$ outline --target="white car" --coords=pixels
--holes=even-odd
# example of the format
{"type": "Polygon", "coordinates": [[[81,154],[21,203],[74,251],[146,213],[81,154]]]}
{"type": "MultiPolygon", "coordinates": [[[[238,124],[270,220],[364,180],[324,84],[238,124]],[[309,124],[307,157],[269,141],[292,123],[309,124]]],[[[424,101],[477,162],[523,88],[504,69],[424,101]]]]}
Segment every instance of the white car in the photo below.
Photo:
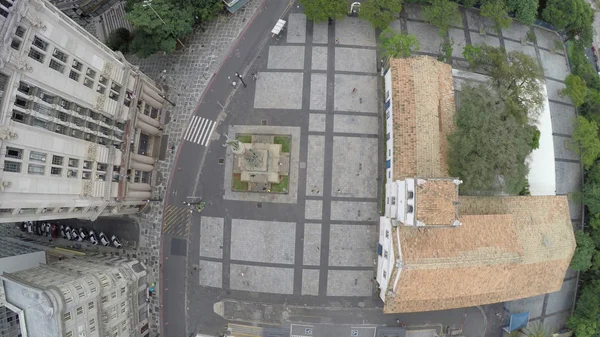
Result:
{"type": "Polygon", "coordinates": [[[107,246],[111,243],[110,242],[107,237],[103,232],[100,232],[99,235],[99,239],[101,244],[105,246],[107,246]]]}
{"type": "Polygon", "coordinates": [[[73,228],[71,231],[71,240],[77,240],[79,241],[80,239],[79,234],[77,230],[78,229],[73,228]]]}
{"type": "Polygon", "coordinates": [[[94,245],[96,245],[98,244],[98,240],[96,234],[94,230],[90,230],[89,233],[89,238],[90,242],[94,245]]]}
{"type": "Polygon", "coordinates": [[[119,240],[116,235],[112,235],[111,240],[113,244],[116,248],[121,248],[122,246],[121,242],[119,240]]]}

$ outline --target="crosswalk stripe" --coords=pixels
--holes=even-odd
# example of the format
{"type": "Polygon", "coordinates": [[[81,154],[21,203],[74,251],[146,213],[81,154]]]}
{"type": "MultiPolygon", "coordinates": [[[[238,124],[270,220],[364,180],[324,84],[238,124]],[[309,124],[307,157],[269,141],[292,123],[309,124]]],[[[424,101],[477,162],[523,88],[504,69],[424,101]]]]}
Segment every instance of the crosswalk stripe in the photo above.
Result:
{"type": "Polygon", "coordinates": [[[192,116],[192,119],[184,135],[184,140],[186,140],[203,146],[207,146],[210,140],[210,138],[216,126],[216,122],[202,117],[196,116],[192,116]]]}

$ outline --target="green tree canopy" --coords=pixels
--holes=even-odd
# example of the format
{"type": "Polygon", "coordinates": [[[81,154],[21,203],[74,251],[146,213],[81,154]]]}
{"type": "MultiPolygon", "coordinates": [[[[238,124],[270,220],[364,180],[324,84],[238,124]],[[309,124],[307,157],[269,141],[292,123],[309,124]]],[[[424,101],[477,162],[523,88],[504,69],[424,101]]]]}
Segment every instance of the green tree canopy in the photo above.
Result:
{"type": "Polygon", "coordinates": [[[566,88],[561,91],[561,94],[568,96],[572,100],[574,105],[577,107],[581,106],[585,101],[587,94],[587,87],[585,82],[577,75],[569,74],[565,79],[566,88]]]}
{"type": "Polygon", "coordinates": [[[483,0],[480,13],[481,16],[489,18],[493,22],[495,31],[499,32],[503,29],[508,28],[512,22],[512,20],[508,14],[506,5],[505,0],[483,0]]]}
{"type": "Polygon", "coordinates": [[[600,184],[585,182],[583,190],[583,201],[585,205],[592,214],[600,214],[600,184]]]}
{"type": "Polygon", "coordinates": [[[593,30],[592,25],[594,20],[594,16],[592,8],[585,0],[548,0],[545,8],[542,13],[542,17],[557,29],[561,30],[565,30],[570,37],[580,34],[582,34],[581,38],[587,41],[591,42],[592,34],[593,30]]]}
{"type": "Polygon", "coordinates": [[[402,33],[396,33],[392,28],[386,28],[380,35],[380,50],[383,56],[396,58],[403,57],[409,57],[413,51],[419,51],[420,45],[419,40],[414,36],[402,33]]]}
{"type": "Polygon", "coordinates": [[[131,34],[128,29],[124,28],[119,28],[112,31],[107,38],[106,45],[110,48],[115,51],[120,51],[123,53],[127,53],[129,49],[129,45],[132,39],[131,34]]]}
{"type": "Polygon", "coordinates": [[[399,17],[399,14],[402,8],[402,0],[369,0],[362,3],[360,9],[358,16],[368,21],[376,28],[383,30],[389,27],[390,23],[399,17]]]}
{"type": "Polygon", "coordinates": [[[592,337],[597,335],[596,331],[600,304],[599,297],[600,292],[599,290],[598,281],[593,281],[583,286],[583,287],[579,296],[574,313],[569,319],[566,326],[574,331],[575,336],[580,337],[592,337]]]}
{"type": "MultiPolygon", "coordinates": [[[[589,168],[593,165],[600,155],[600,140],[598,137],[598,127],[596,122],[588,120],[582,116],[578,116],[575,121],[574,130],[572,137],[571,149],[581,155],[581,160],[585,169],[589,168]]],[[[600,213],[600,212],[593,212],[595,213],[600,213]]]]}
{"type": "Polygon", "coordinates": [[[582,231],[576,231],[575,235],[577,246],[571,262],[570,266],[573,270],[585,272],[592,266],[592,258],[594,254],[595,250],[595,246],[593,241],[589,234],[582,231]]]}
{"type": "Polygon", "coordinates": [[[494,193],[501,191],[513,194],[519,193],[526,184],[526,175],[529,169],[525,163],[525,158],[532,150],[530,144],[533,137],[534,128],[526,127],[516,118],[505,111],[503,102],[499,100],[496,93],[490,86],[482,85],[475,87],[463,85],[460,94],[460,105],[455,115],[456,130],[448,137],[449,145],[448,163],[450,175],[459,177],[464,181],[461,187],[461,193],[469,194],[480,193],[494,193]]]}
{"type": "Polygon", "coordinates": [[[349,6],[347,2],[342,0],[300,0],[300,2],[304,8],[304,12],[308,19],[317,22],[321,22],[326,21],[331,18],[332,19],[340,18],[344,16],[347,11],[349,10],[349,6]]]}
{"type": "Polygon", "coordinates": [[[509,12],[514,12],[517,20],[522,23],[526,25],[532,25],[536,19],[539,5],[539,0],[507,0],[507,6],[509,12]]]}
{"type": "Polygon", "coordinates": [[[458,9],[457,3],[446,0],[432,0],[431,5],[423,8],[422,11],[423,19],[438,28],[440,36],[445,37],[448,30],[451,25],[455,25],[461,23],[462,17],[458,9]]]}

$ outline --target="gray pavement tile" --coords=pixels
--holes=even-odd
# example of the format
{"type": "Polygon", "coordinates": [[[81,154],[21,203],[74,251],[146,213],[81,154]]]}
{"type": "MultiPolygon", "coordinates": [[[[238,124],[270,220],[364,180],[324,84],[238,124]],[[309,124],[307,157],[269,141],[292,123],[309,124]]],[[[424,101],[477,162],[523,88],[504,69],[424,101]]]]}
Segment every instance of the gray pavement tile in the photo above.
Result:
{"type": "Polygon", "coordinates": [[[268,69],[286,69],[299,70],[304,69],[304,46],[269,46],[268,63],[268,69]]]}
{"type": "Polygon", "coordinates": [[[486,44],[494,47],[498,47],[500,46],[500,42],[498,37],[489,35],[482,35],[474,32],[470,32],[471,42],[474,45],[486,44]]]}
{"type": "Polygon", "coordinates": [[[486,18],[484,18],[479,15],[479,11],[471,9],[465,11],[467,19],[467,23],[470,30],[474,30],[478,32],[482,30],[486,32],[487,34],[491,34],[496,35],[496,31],[493,29],[493,25],[491,21],[486,18]]]}
{"type": "Polygon", "coordinates": [[[449,34],[450,38],[454,40],[452,55],[453,58],[464,58],[462,54],[464,50],[464,48],[467,44],[467,41],[463,29],[450,28],[449,30],[449,34]]]}
{"type": "Polygon", "coordinates": [[[563,134],[572,135],[573,131],[573,123],[576,116],[574,107],[556,103],[550,102],[549,105],[551,114],[552,122],[552,127],[553,133],[559,133],[563,134]]]}
{"type": "Polygon", "coordinates": [[[335,21],[335,35],[341,45],[353,45],[367,47],[376,47],[376,39],[375,30],[370,23],[365,20],[362,20],[356,17],[344,17],[343,19],[335,21]]]}
{"type": "Polygon", "coordinates": [[[395,20],[391,22],[390,27],[393,31],[397,33],[401,33],[402,31],[401,25],[401,21],[399,20],[395,20]]]}
{"type": "Polygon", "coordinates": [[[326,120],[326,115],[321,113],[310,113],[309,116],[309,132],[325,132],[326,120]]]}
{"type": "Polygon", "coordinates": [[[377,235],[377,227],[374,225],[338,225],[332,224],[330,228],[330,233],[329,266],[373,266],[373,262],[376,257],[377,235]]]}
{"type": "Polygon", "coordinates": [[[306,196],[323,196],[324,165],[324,152],[325,140],[324,136],[308,135],[308,148],[306,186],[306,196]]]}
{"type": "Polygon", "coordinates": [[[302,13],[290,13],[288,20],[287,36],[286,43],[305,43],[306,37],[306,15],[302,13]]]}
{"type": "Polygon", "coordinates": [[[313,44],[327,44],[328,42],[328,22],[318,22],[320,23],[313,22],[313,44]]]}
{"type": "Polygon", "coordinates": [[[333,142],[333,155],[332,159],[333,163],[332,184],[332,195],[336,197],[369,198],[377,198],[378,156],[378,139],[374,138],[352,137],[335,136],[333,142]]]}
{"type": "Polygon", "coordinates": [[[568,66],[566,57],[562,55],[558,54],[554,54],[548,51],[543,50],[539,50],[545,76],[553,78],[559,80],[564,80],[567,75],[571,73],[568,66]]]}
{"type": "MultiPolygon", "coordinates": [[[[576,192],[581,189],[581,178],[582,176],[580,163],[555,161],[556,180],[556,184],[557,194],[566,194],[576,192]]],[[[581,218],[581,214],[577,214],[575,218],[572,213],[572,219],[576,219],[581,218]]]]}
{"type": "Polygon", "coordinates": [[[505,40],[504,43],[505,43],[505,47],[507,52],[518,51],[522,52],[531,57],[538,62],[535,50],[535,48],[531,45],[523,45],[519,42],[509,41],[511,40],[505,40]]]}
{"type": "Polygon", "coordinates": [[[223,251],[223,218],[220,218],[201,216],[200,243],[200,256],[206,257],[221,258],[223,251]]]}
{"type": "MultiPolygon", "coordinates": [[[[572,195],[574,194],[569,195],[568,198],[569,211],[571,219],[581,219],[582,217],[583,204],[581,200],[581,194],[578,193],[580,193],[581,187],[578,186],[578,190],[577,191],[573,191],[573,193],[578,195],[572,195]]],[[[578,230],[580,229],[580,223],[574,223],[575,228],[573,229],[578,230]]]]}
{"type": "Polygon", "coordinates": [[[269,293],[284,294],[293,294],[294,268],[283,268],[256,266],[252,266],[240,264],[231,264],[230,269],[230,288],[234,290],[238,290],[269,293]]]}
{"type": "Polygon", "coordinates": [[[323,201],[321,200],[306,200],[305,203],[305,219],[309,219],[314,220],[322,219],[322,215],[323,201]]]}
{"type": "Polygon", "coordinates": [[[553,136],[554,146],[554,155],[556,159],[580,160],[580,156],[574,152],[571,148],[572,139],[560,136],[553,136]]]}
{"type": "Polygon", "coordinates": [[[312,49],[311,70],[327,70],[327,64],[328,48],[326,47],[314,46],[312,49]]]}
{"type": "Polygon", "coordinates": [[[574,270],[569,268],[566,273],[565,278],[565,279],[569,278],[573,278],[577,276],[577,271],[574,270]]]}
{"type": "Polygon", "coordinates": [[[302,286],[301,295],[310,295],[317,296],[319,291],[319,270],[307,269],[303,269],[302,274],[302,286]]]}
{"type": "Polygon", "coordinates": [[[377,71],[376,66],[377,65],[376,50],[374,49],[351,48],[335,47],[335,70],[338,71],[359,72],[366,73],[374,73],[377,71]]]}
{"type": "Polygon", "coordinates": [[[254,220],[232,219],[231,248],[231,260],[250,261],[268,263],[285,263],[294,264],[295,240],[296,224],[289,222],[275,222],[254,220]]]}
{"type": "Polygon", "coordinates": [[[334,109],[337,111],[348,111],[357,112],[378,113],[379,97],[377,88],[379,76],[355,75],[336,74],[334,86],[334,109]],[[352,91],[356,88],[356,92],[352,91]]]}
{"type": "Polygon", "coordinates": [[[334,133],[347,133],[370,134],[375,134],[375,135],[379,133],[379,121],[378,117],[364,116],[347,115],[343,115],[336,114],[334,117],[334,133]]]}
{"type": "Polygon", "coordinates": [[[569,310],[572,306],[573,300],[575,296],[576,288],[576,279],[564,281],[560,291],[549,294],[546,307],[546,315],[565,310],[569,310]]]}
{"type": "Polygon", "coordinates": [[[327,75],[322,73],[312,73],[311,76],[310,101],[310,110],[326,110],[326,99],[327,91],[326,93],[327,83],[327,75]]]}
{"type": "Polygon", "coordinates": [[[562,102],[570,104],[572,104],[571,100],[568,96],[559,94],[561,91],[566,88],[565,84],[563,82],[559,82],[548,79],[546,79],[546,86],[548,99],[562,102]]]}
{"type": "Polygon", "coordinates": [[[419,39],[420,43],[420,51],[430,53],[439,54],[440,50],[440,46],[443,40],[439,35],[438,29],[434,26],[427,24],[429,23],[407,21],[407,25],[408,33],[415,36],[419,39]]]}
{"type": "MultiPolygon", "coordinates": [[[[553,50],[554,48],[554,41],[556,40],[560,41],[561,40],[559,36],[555,33],[546,29],[537,27],[534,27],[534,31],[536,35],[537,39],[537,43],[539,47],[544,48],[549,50],[553,50]]],[[[559,51],[562,53],[562,50],[559,51]]]]}
{"type": "Polygon", "coordinates": [[[379,217],[377,202],[368,202],[346,201],[331,201],[331,220],[352,221],[376,221],[379,217]]]}
{"type": "Polygon", "coordinates": [[[328,273],[327,292],[327,296],[371,296],[373,291],[373,286],[372,279],[374,276],[374,272],[369,270],[365,271],[343,270],[329,270],[328,273]]]}
{"type": "Polygon", "coordinates": [[[254,108],[289,109],[302,109],[302,93],[303,73],[267,72],[259,72],[259,78],[256,82],[256,88],[254,104],[254,108]]]}
{"type": "Polygon", "coordinates": [[[418,4],[406,3],[403,8],[406,14],[406,17],[410,20],[424,20],[421,13],[421,5],[418,4]]]}
{"type": "Polygon", "coordinates": [[[519,41],[526,38],[527,33],[530,31],[530,27],[519,23],[513,20],[512,24],[507,28],[503,29],[502,32],[503,37],[519,41]]]}
{"type": "Polygon", "coordinates": [[[320,249],[321,241],[321,224],[309,223],[305,223],[304,234],[303,265],[315,266],[320,265],[320,259],[321,253],[320,249]]]}
{"type": "Polygon", "coordinates": [[[509,312],[514,313],[519,313],[527,311],[531,312],[530,313],[530,319],[536,318],[542,315],[543,306],[545,295],[536,296],[522,299],[505,302],[504,306],[509,312]]]}
{"type": "Polygon", "coordinates": [[[204,286],[220,288],[222,287],[222,262],[207,261],[201,260],[199,262],[199,268],[198,272],[199,276],[199,285],[204,286]]]}
{"type": "Polygon", "coordinates": [[[544,327],[551,333],[555,333],[559,331],[565,327],[570,315],[569,311],[554,315],[553,315],[544,319],[544,327]]]}

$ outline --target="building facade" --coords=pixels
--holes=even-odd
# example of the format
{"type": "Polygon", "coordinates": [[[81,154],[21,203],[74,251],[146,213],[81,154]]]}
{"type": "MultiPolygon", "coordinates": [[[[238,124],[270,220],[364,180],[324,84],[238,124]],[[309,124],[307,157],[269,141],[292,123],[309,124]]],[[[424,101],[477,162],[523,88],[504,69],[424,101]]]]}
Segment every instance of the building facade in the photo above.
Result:
{"type": "Polygon", "coordinates": [[[156,178],[156,163],[159,153],[163,127],[164,93],[153,81],[124,59],[120,53],[115,53],[45,0],[7,0],[0,5],[0,141],[0,223],[29,220],[48,220],[66,218],[94,219],[99,216],[135,213],[148,201],[156,178]]]}
{"type": "Polygon", "coordinates": [[[6,301],[6,306],[20,317],[22,336],[72,337],[81,336],[91,337],[148,336],[148,304],[146,300],[148,293],[145,267],[140,262],[116,257],[107,257],[97,258],[87,257],[81,258],[64,259],[54,263],[13,273],[4,273],[0,278],[6,301]]]}

